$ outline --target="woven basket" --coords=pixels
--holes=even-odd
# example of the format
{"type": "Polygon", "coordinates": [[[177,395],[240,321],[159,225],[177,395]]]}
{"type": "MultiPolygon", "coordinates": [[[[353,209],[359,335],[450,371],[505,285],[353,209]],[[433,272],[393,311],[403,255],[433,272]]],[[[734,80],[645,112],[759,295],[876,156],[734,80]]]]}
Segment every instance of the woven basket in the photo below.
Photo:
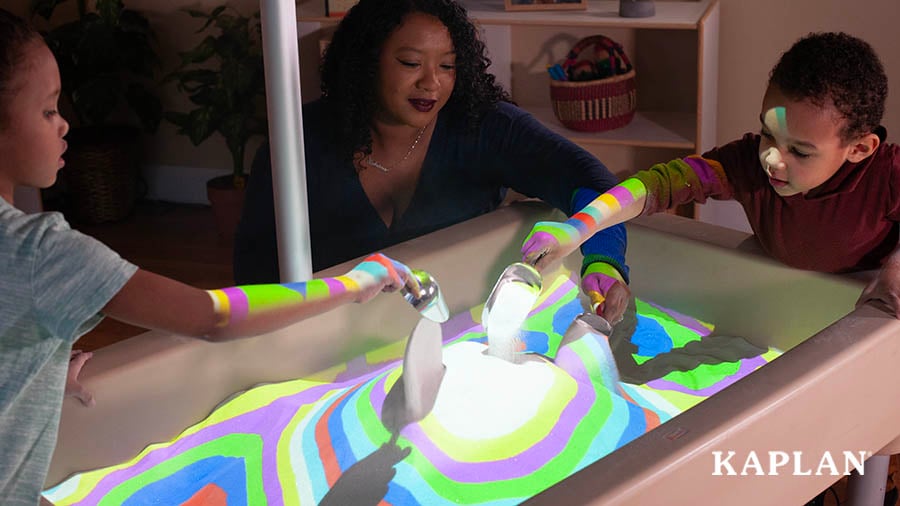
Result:
{"type": "Polygon", "coordinates": [[[136,201],[138,174],[136,151],[138,147],[137,139],[138,131],[123,128],[114,130],[105,129],[102,134],[97,130],[73,131],[70,137],[70,148],[64,156],[67,164],[62,171],[66,181],[74,220],[81,223],[95,224],[118,221],[128,216],[133,209],[136,201]]]}
{"type": "Polygon", "coordinates": [[[562,66],[565,73],[571,77],[573,66],[583,61],[578,59],[580,53],[589,47],[593,47],[595,54],[604,51],[608,58],[609,68],[614,75],[605,78],[581,81],[573,80],[550,80],[551,101],[554,113],[561,123],[568,128],[579,131],[598,132],[619,128],[628,124],[633,118],[636,106],[635,72],[621,45],[602,35],[583,38],[571,50],[562,66]]]}

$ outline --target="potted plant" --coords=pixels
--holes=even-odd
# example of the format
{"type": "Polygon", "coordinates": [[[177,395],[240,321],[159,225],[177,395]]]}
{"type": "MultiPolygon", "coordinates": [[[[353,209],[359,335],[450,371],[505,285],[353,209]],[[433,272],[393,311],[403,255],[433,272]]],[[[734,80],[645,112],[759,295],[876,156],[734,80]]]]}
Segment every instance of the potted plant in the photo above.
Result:
{"type": "Polygon", "coordinates": [[[241,15],[232,8],[220,6],[208,13],[195,10],[186,10],[190,16],[206,20],[197,33],[212,29],[215,33],[209,34],[192,49],[181,53],[182,64],[167,76],[166,81],[174,81],[180,91],[189,95],[190,102],[196,107],[188,112],[167,111],[164,118],[178,127],[178,133],[188,136],[195,147],[217,132],[223,136],[232,159],[231,174],[214,178],[207,182],[207,191],[222,237],[229,241],[233,236],[243,203],[243,193],[247,177],[244,166],[246,145],[254,136],[265,136],[267,124],[265,116],[265,80],[258,12],[251,18],[241,15]]]}
{"type": "MultiPolygon", "coordinates": [[[[67,168],[63,172],[75,219],[94,223],[117,220],[129,214],[135,202],[138,177],[138,161],[136,155],[140,130],[134,124],[140,124],[146,132],[155,131],[162,117],[161,103],[149,86],[159,61],[153,46],[154,36],[148,21],[141,13],[125,8],[122,0],[95,0],[90,10],[86,0],[76,0],[77,18],[44,31],[44,36],[59,65],[62,84],[62,105],[72,123],[72,129],[68,136],[67,168]]],[[[31,13],[50,21],[57,7],[68,0],[31,0],[31,13]]]]}

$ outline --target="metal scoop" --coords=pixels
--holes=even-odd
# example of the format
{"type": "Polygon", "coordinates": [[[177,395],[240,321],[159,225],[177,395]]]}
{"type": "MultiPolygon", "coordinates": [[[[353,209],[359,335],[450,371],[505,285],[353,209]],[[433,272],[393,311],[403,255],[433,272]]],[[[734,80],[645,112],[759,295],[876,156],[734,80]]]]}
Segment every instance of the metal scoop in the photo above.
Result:
{"type": "Polygon", "coordinates": [[[588,381],[592,379],[598,380],[609,389],[615,391],[620,379],[617,364],[609,341],[613,331],[612,325],[604,318],[592,312],[578,314],[564,334],[559,346],[559,351],[556,358],[556,365],[569,372],[575,379],[588,381]],[[594,356],[597,362],[595,366],[586,370],[573,353],[564,353],[563,348],[582,339],[592,339],[594,344],[594,356]]]}
{"type": "Polygon", "coordinates": [[[401,289],[401,293],[407,302],[411,304],[423,317],[435,322],[441,323],[446,322],[449,318],[449,310],[446,303],[439,286],[436,280],[426,271],[412,269],[411,271],[418,284],[418,289],[405,286],[401,289]]]}
{"type": "Polygon", "coordinates": [[[510,265],[503,271],[491,292],[483,308],[482,317],[482,325],[488,335],[488,354],[504,359],[510,362],[516,363],[519,330],[542,291],[542,277],[534,267],[525,263],[518,262],[510,265]]]}

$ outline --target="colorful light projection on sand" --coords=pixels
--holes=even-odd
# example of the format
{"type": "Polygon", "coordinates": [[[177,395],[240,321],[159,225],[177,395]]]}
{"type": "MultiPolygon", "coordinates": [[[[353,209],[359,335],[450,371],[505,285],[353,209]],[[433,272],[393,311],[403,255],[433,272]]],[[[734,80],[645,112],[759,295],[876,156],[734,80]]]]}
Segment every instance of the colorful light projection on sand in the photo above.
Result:
{"type": "MultiPolygon", "coordinates": [[[[74,476],[45,494],[56,505],[165,504],[169,505],[376,504],[382,499],[391,504],[516,504],[556,483],[717,392],[776,357],[776,350],[728,362],[698,365],[691,370],[672,372],[641,385],[623,383],[606,388],[599,370],[602,351],[589,340],[582,339],[559,349],[560,338],[582,309],[577,282],[565,275],[547,280],[544,291],[522,330],[526,351],[554,358],[514,364],[486,354],[486,339],[480,323],[481,306],[458,315],[443,325],[445,374],[433,411],[420,422],[405,427],[395,445],[379,418],[386,395],[401,373],[402,342],[366,354],[314,377],[261,386],[234,397],[172,441],[148,447],[130,462],[74,476]]],[[[637,306],[637,324],[628,342],[635,363],[646,362],[699,343],[711,333],[713,326],[640,300],[637,306]]]]}

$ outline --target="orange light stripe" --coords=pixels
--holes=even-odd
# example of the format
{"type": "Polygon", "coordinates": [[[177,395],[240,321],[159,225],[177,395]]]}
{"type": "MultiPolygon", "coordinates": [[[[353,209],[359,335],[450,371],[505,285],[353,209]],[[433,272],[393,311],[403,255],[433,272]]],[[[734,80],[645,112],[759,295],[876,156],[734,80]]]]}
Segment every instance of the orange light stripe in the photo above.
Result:
{"type": "Polygon", "coordinates": [[[658,414],[642,406],[631,396],[623,389],[619,389],[619,394],[627,401],[641,408],[645,416],[646,432],[660,425],[660,419],[658,414]]]}
{"type": "Polygon", "coordinates": [[[331,440],[328,430],[327,423],[336,407],[342,403],[344,399],[353,394],[361,385],[357,385],[339,397],[331,404],[323,415],[316,423],[315,432],[315,438],[323,468],[329,486],[333,486],[337,480],[342,474],[331,440]]]}

